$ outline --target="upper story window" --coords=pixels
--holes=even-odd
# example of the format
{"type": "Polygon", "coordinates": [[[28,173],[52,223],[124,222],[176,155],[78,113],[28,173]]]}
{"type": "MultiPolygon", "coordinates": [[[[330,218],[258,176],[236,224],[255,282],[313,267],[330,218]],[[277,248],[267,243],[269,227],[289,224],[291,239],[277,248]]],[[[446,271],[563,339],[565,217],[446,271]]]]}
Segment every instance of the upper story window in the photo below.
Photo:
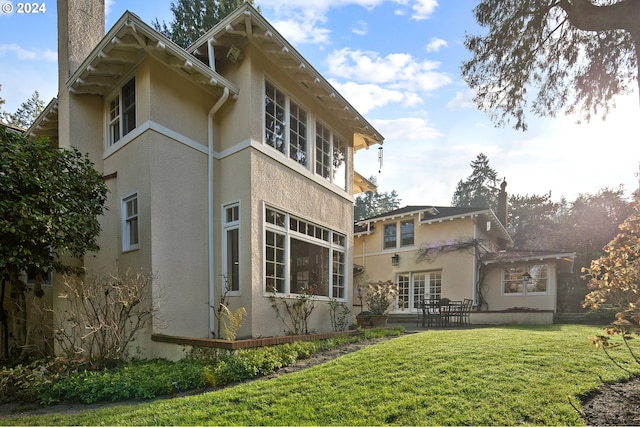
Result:
{"type": "Polygon", "coordinates": [[[267,144],[304,166],[307,167],[309,154],[308,150],[307,121],[307,112],[297,104],[288,98],[284,93],[269,82],[265,82],[265,139],[267,144]]]}
{"type": "Polygon", "coordinates": [[[308,135],[314,131],[308,129],[314,122],[306,110],[273,84],[265,80],[265,143],[296,162],[320,176],[346,190],[347,176],[347,145],[344,139],[340,137],[328,127],[316,120],[315,125],[315,140],[308,135]]]}
{"type": "Polygon", "coordinates": [[[401,239],[400,239],[402,247],[409,246],[414,246],[414,220],[412,219],[410,220],[402,221],[400,227],[401,235],[401,239]]]}
{"type": "Polygon", "coordinates": [[[533,265],[512,267],[503,270],[503,293],[506,295],[536,295],[547,294],[549,281],[548,266],[545,264],[537,264],[533,265]]]}
{"type": "Polygon", "coordinates": [[[341,188],[346,189],[346,144],[341,139],[325,126],[316,121],[316,174],[320,175],[337,185],[341,188]]]}
{"type": "Polygon", "coordinates": [[[397,244],[397,227],[396,223],[384,224],[384,238],[383,249],[389,249],[396,248],[397,244]]]}
{"type": "Polygon", "coordinates": [[[400,227],[398,229],[398,223],[389,223],[384,225],[383,249],[394,249],[398,247],[398,240],[400,243],[400,247],[414,246],[414,219],[410,220],[406,220],[399,223],[400,227]]]}
{"type": "Polygon", "coordinates": [[[136,111],[135,106],[136,102],[135,83],[135,78],[131,78],[108,102],[108,146],[113,145],[136,127],[136,111]]]}
{"type": "Polygon", "coordinates": [[[139,249],[139,230],[138,197],[137,193],[122,199],[122,222],[123,228],[122,233],[123,247],[123,251],[127,251],[139,249]]]}

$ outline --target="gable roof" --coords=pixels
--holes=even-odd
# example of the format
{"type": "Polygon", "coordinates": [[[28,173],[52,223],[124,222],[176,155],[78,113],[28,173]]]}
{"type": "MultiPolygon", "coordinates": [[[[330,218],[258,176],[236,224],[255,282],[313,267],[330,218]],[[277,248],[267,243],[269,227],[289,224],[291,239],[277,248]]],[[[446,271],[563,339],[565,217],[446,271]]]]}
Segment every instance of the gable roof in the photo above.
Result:
{"type": "Polygon", "coordinates": [[[130,72],[145,56],[150,55],[172,67],[182,72],[207,91],[219,94],[226,88],[233,95],[240,93],[237,87],[212,69],[195,58],[181,47],[145,23],[133,13],[126,11],[68,80],[66,86],[72,93],[93,94],[104,95],[112,89],[118,80],[130,72]]]}
{"type": "Polygon", "coordinates": [[[246,2],[195,41],[187,50],[205,63],[214,64],[216,60],[225,60],[233,49],[241,51],[248,43],[253,43],[270,56],[292,80],[298,83],[300,88],[312,96],[349,126],[354,134],[354,149],[369,148],[372,144],[383,144],[383,137],[283,36],[250,4],[246,2]],[[216,59],[211,62],[212,56],[216,59]]]}
{"type": "Polygon", "coordinates": [[[377,222],[387,221],[415,215],[419,215],[419,219],[418,224],[430,224],[459,219],[482,216],[492,223],[496,225],[502,237],[511,242],[513,242],[507,230],[491,209],[487,208],[465,207],[431,206],[429,205],[422,205],[418,206],[408,206],[369,218],[356,221],[354,234],[371,233],[371,225],[377,222]]]}

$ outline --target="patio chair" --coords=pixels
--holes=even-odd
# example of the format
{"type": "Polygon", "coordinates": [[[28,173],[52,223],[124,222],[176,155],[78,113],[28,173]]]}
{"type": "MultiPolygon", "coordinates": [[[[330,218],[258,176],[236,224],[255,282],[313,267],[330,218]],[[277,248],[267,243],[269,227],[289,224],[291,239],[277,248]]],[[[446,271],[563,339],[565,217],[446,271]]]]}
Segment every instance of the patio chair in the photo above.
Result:
{"type": "Polygon", "coordinates": [[[473,300],[471,299],[464,299],[463,301],[461,319],[461,324],[464,325],[469,325],[470,323],[470,313],[472,309],[473,304],[473,300]]]}

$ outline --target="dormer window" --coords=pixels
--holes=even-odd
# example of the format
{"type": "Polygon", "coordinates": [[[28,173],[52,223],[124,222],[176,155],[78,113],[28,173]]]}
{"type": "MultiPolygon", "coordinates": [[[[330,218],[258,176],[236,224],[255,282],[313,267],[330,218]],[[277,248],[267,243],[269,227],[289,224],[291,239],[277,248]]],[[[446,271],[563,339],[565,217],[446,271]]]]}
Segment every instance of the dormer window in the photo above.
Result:
{"type": "Polygon", "coordinates": [[[130,132],[136,127],[136,111],[135,106],[136,102],[135,83],[135,78],[131,78],[108,102],[108,138],[107,143],[109,147],[113,145],[130,132]]]}

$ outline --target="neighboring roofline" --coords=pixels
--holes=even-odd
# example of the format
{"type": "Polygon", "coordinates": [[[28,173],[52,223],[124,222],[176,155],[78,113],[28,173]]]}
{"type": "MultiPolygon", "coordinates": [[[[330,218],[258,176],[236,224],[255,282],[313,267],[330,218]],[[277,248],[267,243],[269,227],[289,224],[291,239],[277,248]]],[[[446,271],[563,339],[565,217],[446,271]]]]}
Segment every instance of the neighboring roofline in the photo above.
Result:
{"type": "Polygon", "coordinates": [[[576,256],[576,252],[563,252],[545,251],[543,252],[516,250],[507,250],[503,252],[528,252],[530,254],[516,255],[512,258],[502,258],[479,261],[484,265],[499,264],[507,264],[523,262],[527,262],[539,260],[539,261],[553,259],[563,260],[572,263],[576,256]]]}
{"type": "Polygon", "coordinates": [[[222,88],[227,88],[234,97],[239,94],[239,89],[225,78],[195,58],[185,50],[145,23],[136,15],[127,10],[112,27],[67,81],[66,86],[70,91],[74,92],[74,86],[83,84],[83,75],[92,73],[94,61],[100,62],[104,57],[108,57],[109,47],[119,42],[118,34],[123,31],[132,35],[149,55],[160,59],[159,55],[153,55],[154,50],[167,53],[178,61],[174,64],[169,64],[183,67],[203,78],[199,83],[222,88]],[[143,37],[147,37],[153,43],[146,43],[143,37]]]}
{"type": "MultiPolygon", "coordinates": [[[[468,211],[450,215],[442,216],[424,221],[419,219],[418,224],[422,225],[426,225],[470,217],[474,217],[482,215],[488,216],[491,222],[497,225],[504,237],[511,243],[514,243],[506,228],[501,222],[495,213],[490,208],[468,208],[468,211]]],[[[411,207],[410,206],[395,210],[383,215],[362,220],[356,221],[356,225],[365,226],[369,229],[368,224],[393,220],[415,215],[430,209],[437,209],[437,207],[417,206],[413,209],[404,211],[401,210],[411,207]]],[[[367,232],[354,233],[358,235],[370,234],[367,232]]],[[[440,207],[441,209],[446,207],[440,207]]]]}
{"type": "Polygon", "coordinates": [[[363,141],[354,141],[354,149],[368,148],[372,145],[383,143],[384,139],[380,133],[314,68],[269,22],[265,19],[257,9],[247,2],[245,3],[197,39],[186,51],[192,54],[208,43],[208,40],[213,39],[232,28],[232,23],[239,23],[244,20],[246,31],[246,36],[249,40],[256,37],[270,38],[280,45],[282,54],[287,55],[297,63],[300,75],[305,74],[309,76],[308,80],[315,85],[320,85],[323,89],[327,98],[338,100],[343,110],[352,112],[354,121],[358,123],[357,127],[361,129],[366,136],[354,131],[354,136],[360,137],[363,141]],[[265,30],[264,34],[253,34],[252,22],[265,30]]]}
{"type": "Polygon", "coordinates": [[[29,135],[33,134],[37,135],[37,131],[43,127],[46,122],[53,120],[57,122],[58,104],[58,98],[56,97],[52,99],[38,116],[36,119],[26,131],[26,134],[29,135]]]}

